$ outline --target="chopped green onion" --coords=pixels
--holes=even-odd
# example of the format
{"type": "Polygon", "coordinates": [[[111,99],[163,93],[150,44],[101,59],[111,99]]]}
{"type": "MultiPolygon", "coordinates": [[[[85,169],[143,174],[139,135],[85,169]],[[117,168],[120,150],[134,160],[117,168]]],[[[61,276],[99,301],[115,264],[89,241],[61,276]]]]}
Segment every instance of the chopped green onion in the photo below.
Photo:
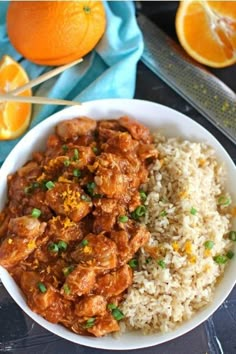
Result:
{"type": "Polygon", "coordinates": [[[94,147],[92,147],[93,152],[96,154],[98,153],[98,149],[95,145],[94,147]]]}
{"type": "Polygon", "coordinates": [[[90,320],[89,318],[83,326],[83,328],[90,328],[94,325],[95,321],[95,318],[90,318],[90,320]]]}
{"type": "Polygon", "coordinates": [[[236,231],[230,231],[229,235],[229,239],[233,241],[236,241],[236,231]]]}
{"type": "Polygon", "coordinates": [[[234,256],[234,252],[230,250],[229,250],[226,255],[228,259],[232,259],[234,256]]]}
{"type": "Polygon", "coordinates": [[[74,160],[75,161],[79,159],[79,153],[78,149],[74,149],[73,161],[74,160]]]}
{"type": "Polygon", "coordinates": [[[81,195],[81,200],[83,200],[89,202],[91,201],[91,198],[89,196],[85,195],[81,195]]]}
{"type": "Polygon", "coordinates": [[[40,183],[36,182],[32,182],[32,184],[30,184],[30,186],[25,187],[24,192],[27,194],[31,193],[33,190],[40,187],[40,183]]]}
{"type": "Polygon", "coordinates": [[[228,259],[227,256],[223,255],[218,255],[214,257],[213,256],[214,261],[218,264],[224,264],[226,263],[228,259]]]}
{"type": "Polygon", "coordinates": [[[41,282],[38,282],[37,285],[38,288],[41,293],[45,293],[47,290],[46,286],[41,282]]]}
{"type": "Polygon", "coordinates": [[[159,216],[164,217],[168,214],[167,213],[166,210],[163,210],[159,215],[159,216]]]}
{"type": "Polygon", "coordinates": [[[214,244],[215,243],[211,240],[209,240],[204,243],[205,248],[210,250],[211,249],[213,248],[214,244]]]}
{"type": "Polygon", "coordinates": [[[124,215],[120,216],[119,216],[118,220],[120,221],[118,222],[125,223],[129,220],[128,216],[124,215]]]}
{"type": "Polygon", "coordinates": [[[112,310],[112,316],[118,321],[119,321],[124,318],[124,313],[123,315],[122,311],[117,308],[116,308],[112,310]]]}
{"type": "Polygon", "coordinates": [[[138,264],[138,260],[136,259],[132,259],[128,262],[130,267],[134,269],[137,268],[138,264]]]}
{"type": "Polygon", "coordinates": [[[141,205],[137,207],[131,214],[132,218],[136,220],[137,220],[141,217],[145,215],[147,210],[145,206],[143,205],[141,205]]]}
{"type": "Polygon", "coordinates": [[[67,276],[74,270],[74,266],[73,265],[69,265],[71,266],[68,266],[62,269],[63,274],[66,276],[67,276]]]}
{"type": "Polygon", "coordinates": [[[118,307],[113,303],[111,303],[107,305],[107,308],[110,310],[112,310],[118,307]]]}
{"type": "Polygon", "coordinates": [[[69,288],[68,284],[64,284],[63,287],[63,289],[66,295],[69,295],[70,293],[70,286],[69,288]]]}
{"type": "Polygon", "coordinates": [[[107,307],[110,311],[111,309],[112,316],[118,321],[124,318],[124,314],[122,312],[114,303],[111,303],[107,305],[107,307]]]}
{"type": "Polygon", "coordinates": [[[70,161],[68,157],[65,161],[64,159],[64,164],[67,168],[70,164],[70,161]]]}
{"type": "Polygon", "coordinates": [[[34,208],[31,213],[31,216],[35,218],[36,218],[40,217],[41,213],[41,210],[40,210],[36,208],[34,208]]]}
{"type": "Polygon", "coordinates": [[[89,202],[91,201],[91,198],[89,196],[85,195],[81,195],[81,200],[83,200],[89,202]]]}
{"type": "Polygon", "coordinates": [[[50,252],[57,253],[59,250],[59,248],[57,244],[52,242],[51,241],[48,245],[48,247],[47,247],[50,252]]]}
{"type": "Polygon", "coordinates": [[[55,185],[52,181],[48,181],[48,183],[47,181],[45,185],[48,190],[50,190],[54,188],[55,186],[55,185]]]}
{"type": "Polygon", "coordinates": [[[66,145],[62,145],[62,148],[64,152],[67,152],[68,150],[68,146],[66,145]]]}
{"type": "Polygon", "coordinates": [[[94,190],[96,186],[97,185],[93,182],[89,182],[89,184],[88,182],[86,186],[87,188],[88,192],[92,197],[94,194],[94,190]]]}
{"type": "Polygon", "coordinates": [[[61,240],[57,243],[57,245],[59,250],[64,251],[66,251],[68,246],[68,245],[65,241],[61,240]]]}
{"type": "Polygon", "coordinates": [[[73,176],[77,177],[81,177],[81,171],[78,169],[74,169],[73,172],[73,176]]]}
{"type": "Polygon", "coordinates": [[[197,214],[197,210],[193,207],[190,209],[190,213],[193,215],[196,215],[197,214]]]}
{"type": "Polygon", "coordinates": [[[139,191],[140,197],[143,202],[146,201],[147,197],[146,193],[142,190],[139,191]]]}
{"type": "Polygon", "coordinates": [[[24,193],[27,194],[31,193],[32,191],[32,190],[31,186],[28,186],[24,188],[24,193]]]}
{"type": "Polygon", "coordinates": [[[163,269],[167,268],[166,267],[166,263],[162,260],[158,260],[160,261],[157,261],[157,264],[163,269]]]}
{"type": "Polygon", "coordinates": [[[217,202],[218,204],[219,205],[226,206],[230,205],[231,201],[232,200],[228,197],[223,195],[224,196],[221,196],[219,197],[217,202]]]}
{"type": "Polygon", "coordinates": [[[84,246],[88,245],[88,240],[85,239],[81,241],[81,246],[86,247],[84,246]]]}

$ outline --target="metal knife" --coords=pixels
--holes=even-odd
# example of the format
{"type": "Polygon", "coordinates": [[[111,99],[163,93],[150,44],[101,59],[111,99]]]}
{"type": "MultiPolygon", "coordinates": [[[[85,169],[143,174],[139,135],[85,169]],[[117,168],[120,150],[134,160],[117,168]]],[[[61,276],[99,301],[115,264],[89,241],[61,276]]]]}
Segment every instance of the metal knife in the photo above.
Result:
{"type": "Polygon", "coordinates": [[[189,57],[179,45],[143,14],[139,13],[137,20],[143,34],[144,42],[144,50],[141,61],[158,76],[180,95],[213,124],[233,142],[236,143],[236,94],[226,85],[219,79],[189,57]]]}

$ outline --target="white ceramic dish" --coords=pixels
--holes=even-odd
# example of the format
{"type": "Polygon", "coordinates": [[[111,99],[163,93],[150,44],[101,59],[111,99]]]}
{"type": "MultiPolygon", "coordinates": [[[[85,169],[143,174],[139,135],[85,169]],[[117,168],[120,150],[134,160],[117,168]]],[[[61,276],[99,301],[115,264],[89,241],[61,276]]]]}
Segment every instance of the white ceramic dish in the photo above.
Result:
{"type": "MultiPolygon", "coordinates": [[[[151,128],[158,128],[168,136],[177,136],[197,141],[206,142],[214,148],[220,161],[223,161],[228,172],[227,189],[231,195],[235,204],[236,202],[236,191],[235,187],[236,173],[236,168],[233,162],[225,150],[220,144],[209,132],[192,120],[184,115],[169,108],[155,103],[145,101],[124,99],[111,99],[109,100],[103,100],[87,102],[80,107],[74,107],[63,110],[55,114],[42,122],[26,134],[11,152],[5,161],[0,171],[0,210],[3,208],[6,201],[7,179],[7,175],[15,171],[27,161],[31,156],[31,152],[37,150],[42,150],[47,137],[53,130],[55,125],[60,121],[82,115],[86,115],[95,119],[112,118],[117,118],[122,115],[126,114],[136,119],[151,128]]],[[[31,311],[27,305],[21,291],[6,270],[0,267],[0,277],[6,289],[18,305],[34,320],[39,324],[50,331],[66,339],[79,344],[91,347],[116,350],[134,349],[152,346],[168,341],[184,334],[197,326],[205,320],[216,310],[229,294],[235,284],[236,278],[236,259],[233,259],[228,265],[223,278],[219,284],[215,292],[214,301],[205,308],[197,313],[190,321],[184,323],[177,329],[171,332],[164,334],[159,333],[145,336],[137,332],[126,333],[119,339],[109,336],[101,338],[84,337],[73,333],[61,326],[50,323],[31,311]]]]}

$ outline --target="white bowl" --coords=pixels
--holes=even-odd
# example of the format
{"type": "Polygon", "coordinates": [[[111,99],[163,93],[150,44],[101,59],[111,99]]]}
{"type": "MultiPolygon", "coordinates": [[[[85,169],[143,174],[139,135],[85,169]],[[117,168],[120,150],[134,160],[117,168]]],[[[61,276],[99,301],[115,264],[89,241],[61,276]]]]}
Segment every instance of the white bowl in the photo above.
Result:
{"type": "MultiPolygon", "coordinates": [[[[231,195],[234,203],[236,202],[236,191],[235,187],[236,175],[236,167],[227,152],[213,136],[201,126],[186,116],[170,108],[154,103],[146,101],[125,99],[109,99],[105,100],[92,101],[85,103],[81,106],[65,109],[55,114],[42,122],[27,133],[11,152],[5,161],[0,171],[0,211],[4,206],[6,201],[7,181],[7,175],[15,171],[30,159],[32,151],[43,149],[48,134],[53,132],[55,125],[62,120],[69,119],[81,115],[86,115],[95,119],[100,119],[117,118],[122,115],[126,114],[136,119],[151,128],[159,128],[162,132],[168,136],[186,138],[195,141],[205,142],[213,147],[217,154],[219,160],[224,162],[228,173],[227,184],[227,189],[231,195]]],[[[2,282],[9,293],[15,301],[22,309],[26,313],[34,320],[43,327],[63,338],[82,345],[97,348],[119,350],[143,348],[163,343],[184,334],[197,326],[207,319],[219,307],[229,294],[235,284],[236,278],[236,259],[234,259],[228,264],[223,278],[220,282],[215,291],[214,300],[208,306],[201,310],[190,320],[184,323],[177,329],[171,332],[163,334],[159,333],[144,336],[139,332],[131,332],[124,334],[118,339],[111,336],[107,336],[102,338],[97,338],[81,336],[71,332],[62,326],[50,323],[35,313],[30,310],[21,291],[7,271],[0,266],[0,275],[2,282]]]]}

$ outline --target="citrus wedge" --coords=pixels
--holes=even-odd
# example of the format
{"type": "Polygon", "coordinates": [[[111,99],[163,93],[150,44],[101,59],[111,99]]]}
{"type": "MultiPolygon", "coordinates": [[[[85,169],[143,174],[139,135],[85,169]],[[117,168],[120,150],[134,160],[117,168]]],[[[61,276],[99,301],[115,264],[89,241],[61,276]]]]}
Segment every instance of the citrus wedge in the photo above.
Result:
{"type": "Polygon", "coordinates": [[[227,1],[185,0],[180,2],[180,4],[176,14],[176,20],[175,24],[176,28],[176,32],[180,43],[189,55],[199,62],[211,67],[220,68],[230,66],[236,62],[236,2],[232,1],[227,1]]]}
{"type": "MultiPolygon", "coordinates": [[[[32,105],[27,103],[9,102],[0,102],[0,140],[7,140],[14,139],[18,137],[25,132],[30,122],[31,112],[32,105]]],[[[10,57],[5,55],[0,62],[0,92],[3,93],[9,92],[29,82],[29,79],[26,73],[20,64],[19,64],[10,57]]],[[[31,90],[27,90],[20,94],[22,96],[31,96],[31,90]]]]}

